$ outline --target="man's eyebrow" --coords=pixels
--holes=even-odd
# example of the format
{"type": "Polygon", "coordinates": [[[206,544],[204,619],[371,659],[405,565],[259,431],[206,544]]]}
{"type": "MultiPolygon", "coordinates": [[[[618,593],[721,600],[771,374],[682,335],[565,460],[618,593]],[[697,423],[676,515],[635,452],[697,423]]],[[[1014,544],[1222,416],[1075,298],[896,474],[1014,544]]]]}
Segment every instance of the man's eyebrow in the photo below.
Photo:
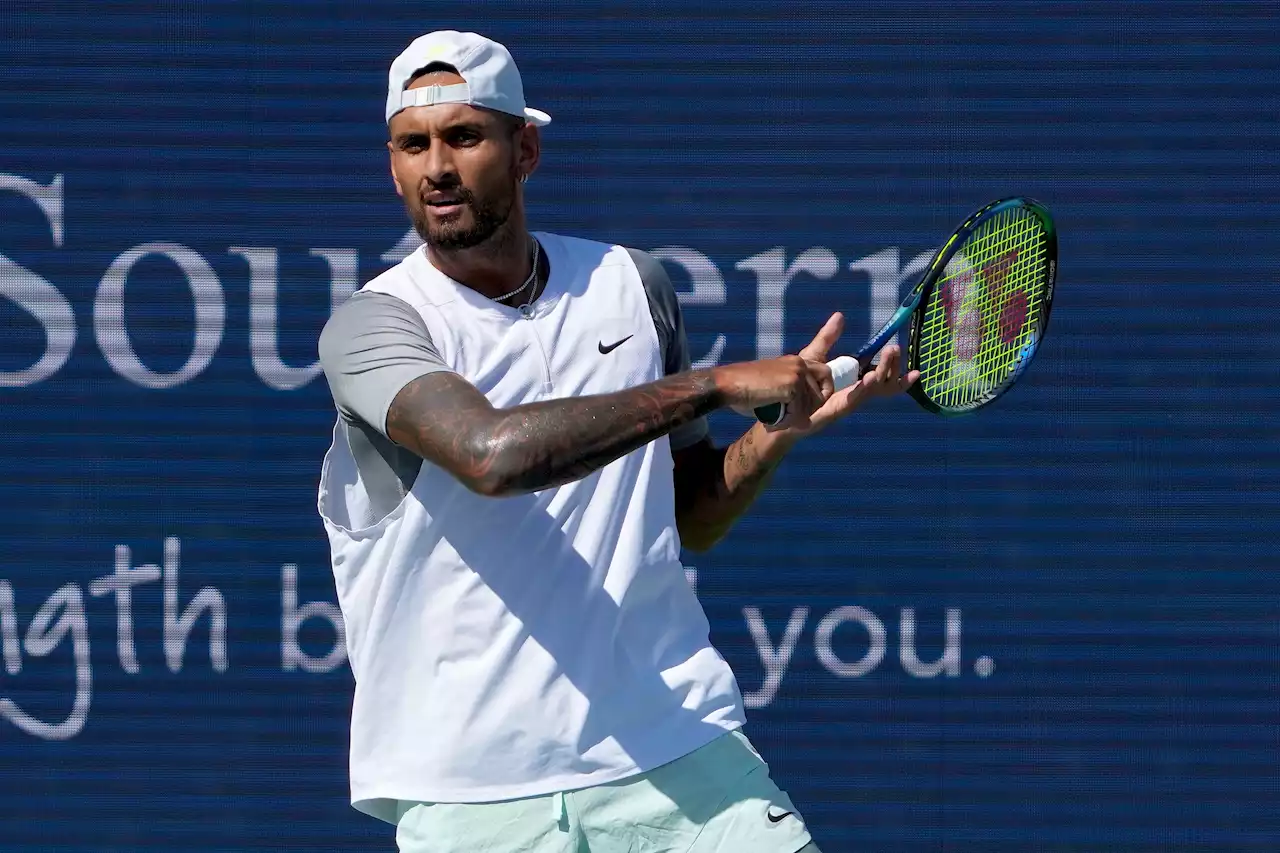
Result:
{"type": "Polygon", "coordinates": [[[421,131],[407,131],[397,134],[394,138],[394,142],[397,147],[403,147],[407,145],[429,139],[429,134],[421,131]]]}
{"type": "Polygon", "coordinates": [[[441,130],[444,132],[450,132],[462,130],[470,131],[482,134],[487,133],[487,126],[482,122],[464,119],[449,124],[441,130]]]}

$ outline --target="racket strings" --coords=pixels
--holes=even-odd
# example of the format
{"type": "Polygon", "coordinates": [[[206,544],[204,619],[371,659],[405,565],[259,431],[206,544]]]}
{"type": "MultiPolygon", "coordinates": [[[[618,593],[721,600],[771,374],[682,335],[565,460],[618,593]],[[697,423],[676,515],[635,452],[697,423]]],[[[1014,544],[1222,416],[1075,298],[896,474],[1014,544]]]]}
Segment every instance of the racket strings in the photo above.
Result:
{"type": "MultiPolygon", "coordinates": [[[[953,406],[981,397],[1007,378],[1017,362],[1010,358],[1035,319],[1028,299],[1020,306],[1015,302],[1008,308],[1000,307],[999,296],[989,282],[970,279],[968,292],[958,306],[940,314],[933,330],[931,368],[944,367],[943,371],[929,370],[936,380],[934,391],[942,405],[953,406]],[[1020,323],[1018,328],[1007,330],[998,327],[1011,321],[1020,323]],[[947,312],[950,316],[951,331],[946,332],[947,312]]],[[[1010,293],[1017,294],[1024,283],[1016,269],[1006,282],[1010,293]]]]}
{"type": "Polygon", "coordinates": [[[941,407],[957,407],[978,399],[1010,378],[1039,326],[1042,303],[1038,291],[1043,285],[1041,274],[1045,253],[1042,227],[1037,217],[1024,209],[1015,209],[998,214],[976,231],[955,254],[934,289],[926,310],[918,350],[918,361],[925,393],[941,407]],[[1016,315],[1020,308],[1017,294],[1021,294],[1025,313],[1020,319],[1016,315]],[[1011,319],[1021,321],[1016,328],[1000,329],[1011,319]]]}
{"type": "Polygon", "coordinates": [[[1025,287],[1035,271],[1038,252],[1029,258],[1024,250],[998,270],[1004,281],[995,281],[991,264],[999,264],[1007,252],[1020,250],[1029,235],[1026,227],[1010,227],[1013,223],[996,221],[991,227],[986,240],[975,240],[965,253],[966,258],[954,278],[964,277],[962,294],[952,293],[953,301],[949,307],[943,301],[926,338],[926,346],[930,347],[930,374],[936,379],[934,393],[942,406],[954,406],[981,397],[1006,378],[1016,365],[1016,351],[1036,319],[1032,300],[1026,298],[1025,287]],[[1018,328],[1003,335],[998,327],[1009,320],[1005,315],[1006,310],[1019,311],[1018,304],[1006,309],[1001,303],[1006,299],[1015,299],[1020,292],[1023,296],[1025,309],[1018,328]]]}

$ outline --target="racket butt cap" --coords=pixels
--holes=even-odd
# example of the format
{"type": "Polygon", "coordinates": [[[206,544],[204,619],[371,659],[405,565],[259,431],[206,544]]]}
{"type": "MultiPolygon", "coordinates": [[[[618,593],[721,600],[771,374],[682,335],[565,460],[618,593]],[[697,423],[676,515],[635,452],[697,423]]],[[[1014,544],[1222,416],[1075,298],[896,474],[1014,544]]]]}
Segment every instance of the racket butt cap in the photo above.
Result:
{"type": "Polygon", "coordinates": [[[841,356],[827,363],[831,371],[835,391],[840,391],[852,385],[860,379],[861,373],[859,362],[851,356],[841,356]]]}

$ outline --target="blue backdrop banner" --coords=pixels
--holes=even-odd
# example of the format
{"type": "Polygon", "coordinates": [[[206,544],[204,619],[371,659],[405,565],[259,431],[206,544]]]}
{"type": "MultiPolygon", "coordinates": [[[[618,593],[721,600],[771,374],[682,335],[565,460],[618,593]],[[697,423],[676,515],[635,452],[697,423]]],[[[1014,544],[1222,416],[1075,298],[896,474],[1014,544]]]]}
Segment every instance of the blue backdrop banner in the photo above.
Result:
{"type": "MultiPolygon", "coordinates": [[[[411,39],[434,28],[476,29],[511,47],[532,103],[556,117],[543,133],[543,165],[527,186],[532,227],[648,249],[664,262],[680,290],[695,358],[703,366],[797,351],[834,309],[846,312],[850,349],[882,321],[951,228],[987,200],[1024,193],[1048,204],[1062,232],[1058,289],[1050,332],[1032,369],[1011,394],[974,418],[936,419],[904,397],[875,405],[797,448],[748,518],[711,554],[689,556],[690,576],[749,701],[749,731],[826,851],[1280,851],[1280,695],[1278,388],[1280,57],[1272,3],[1161,2],[456,2],[10,2],[0,20],[0,412],[0,851],[390,851],[390,830],[347,806],[347,730],[352,683],[314,494],[335,413],[317,363],[316,338],[334,306],[417,245],[388,175],[383,111],[388,64],[411,39]]],[[[732,440],[749,422],[730,413],[712,419],[719,440],[732,440]]]]}

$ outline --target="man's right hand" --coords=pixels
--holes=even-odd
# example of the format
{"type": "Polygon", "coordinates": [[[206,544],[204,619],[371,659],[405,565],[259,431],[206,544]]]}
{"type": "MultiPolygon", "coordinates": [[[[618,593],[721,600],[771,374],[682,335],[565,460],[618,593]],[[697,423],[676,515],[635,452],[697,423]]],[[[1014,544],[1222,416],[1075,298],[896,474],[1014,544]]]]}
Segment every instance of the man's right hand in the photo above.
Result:
{"type": "Polygon", "coordinates": [[[820,408],[834,391],[830,370],[825,363],[807,360],[797,355],[788,355],[772,359],[724,365],[713,369],[713,378],[717,388],[724,396],[727,405],[743,415],[752,416],[755,408],[772,403],[782,403],[787,405],[787,419],[778,427],[793,426],[804,429],[808,424],[810,414],[820,408]]]}

